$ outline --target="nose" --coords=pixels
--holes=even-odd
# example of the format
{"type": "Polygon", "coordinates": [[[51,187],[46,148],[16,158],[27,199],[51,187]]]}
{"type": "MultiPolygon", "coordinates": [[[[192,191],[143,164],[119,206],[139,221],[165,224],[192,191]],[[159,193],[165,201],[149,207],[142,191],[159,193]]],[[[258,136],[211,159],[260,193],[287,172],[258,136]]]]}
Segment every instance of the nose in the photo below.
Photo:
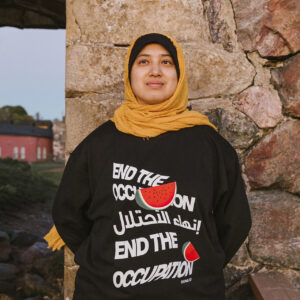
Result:
{"type": "Polygon", "coordinates": [[[151,65],[150,74],[150,75],[155,76],[160,76],[161,74],[161,67],[160,63],[153,62],[151,65]]]}

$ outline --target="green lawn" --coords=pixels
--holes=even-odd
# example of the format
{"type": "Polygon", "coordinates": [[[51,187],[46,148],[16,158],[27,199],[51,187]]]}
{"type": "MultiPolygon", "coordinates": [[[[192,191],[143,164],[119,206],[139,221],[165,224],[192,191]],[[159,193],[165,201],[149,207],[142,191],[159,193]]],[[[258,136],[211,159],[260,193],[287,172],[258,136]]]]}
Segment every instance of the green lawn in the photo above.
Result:
{"type": "Polygon", "coordinates": [[[63,172],[62,170],[61,171],[57,170],[52,170],[54,169],[63,169],[65,165],[64,166],[64,162],[54,162],[49,161],[45,162],[33,162],[32,165],[32,169],[36,172],[37,172],[44,177],[48,178],[49,179],[55,183],[57,185],[59,184],[62,176],[63,172]]]}

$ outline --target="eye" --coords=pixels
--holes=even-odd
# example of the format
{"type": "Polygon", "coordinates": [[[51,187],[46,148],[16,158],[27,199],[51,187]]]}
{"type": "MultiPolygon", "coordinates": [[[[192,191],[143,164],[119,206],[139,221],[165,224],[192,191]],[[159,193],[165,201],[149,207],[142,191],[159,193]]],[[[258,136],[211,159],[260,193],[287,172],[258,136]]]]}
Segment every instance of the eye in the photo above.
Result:
{"type": "Polygon", "coordinates": [[[163,60],[162,63],[168,65],[168,64],[172,65],[173,64],[172,61],[165,59],[167,60],[163,60]]]}
{"type": "Polygon", "coordinates": [[[138,61],[138,64],[143,64],[141,65],[146,64],[148,63],[148,60],[146,59],[142,59],[138,61]]]}

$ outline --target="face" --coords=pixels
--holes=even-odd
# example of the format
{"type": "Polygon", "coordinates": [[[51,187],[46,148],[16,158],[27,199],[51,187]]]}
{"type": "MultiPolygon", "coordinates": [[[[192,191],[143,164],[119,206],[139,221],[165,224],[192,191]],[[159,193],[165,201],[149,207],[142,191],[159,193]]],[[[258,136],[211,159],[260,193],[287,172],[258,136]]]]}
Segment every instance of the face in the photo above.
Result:
{"type": "Polygon", "coordinates": [[[132,90],[139,102],[143,104],[156,104],[161,103],[170,98],[174,93],[178,82],[176,68],[169,52],[164,47],[159,44],[147,44],[138,55],[132,66],[131,73],[131,84],[132,90]]]}

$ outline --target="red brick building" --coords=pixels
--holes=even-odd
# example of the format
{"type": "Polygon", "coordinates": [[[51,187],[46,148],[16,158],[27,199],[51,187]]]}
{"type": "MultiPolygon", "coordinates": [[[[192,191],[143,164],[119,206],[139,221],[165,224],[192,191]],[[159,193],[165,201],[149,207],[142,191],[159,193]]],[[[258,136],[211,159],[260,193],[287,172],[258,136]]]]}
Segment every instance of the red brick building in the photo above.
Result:
{"type": "Polygon", "coordinates": [[[43,123],[38,121],[34,122],[29,122],[22,125],[17,125],[10,122],[0,122],[0,158],[5,158],[10,157],[14,159],[26,161],[30,162],[52,160],[53,152],[53,148],[52,146],[53,140],[52,123],[50,122],[43,123]]]}

